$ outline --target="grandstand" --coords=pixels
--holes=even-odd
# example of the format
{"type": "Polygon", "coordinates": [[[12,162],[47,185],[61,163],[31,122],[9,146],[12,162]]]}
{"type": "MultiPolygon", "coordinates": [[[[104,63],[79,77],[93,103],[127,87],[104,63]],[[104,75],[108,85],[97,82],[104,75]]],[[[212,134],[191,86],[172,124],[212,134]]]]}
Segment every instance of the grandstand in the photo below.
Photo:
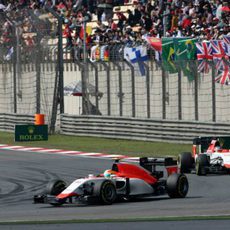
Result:
{"type": "MultiPolygon", "coordinates": [[[[113,20],[116,24],[118,21],[118,17],[116,13],[119,12],[123,14],[127,17],[128,15],[127,10],[133,10],[133,4],[134,0],[131,0],[131,2],[125,3],[123,4],[125,5],[118,6],[114,6],[113,11],[114,15],[113,13],[113,20]]],[[[98,26],[98,24],[97,15],[95,14],[92,15],[92,20],[87,24],[93,28],[94,31],[98,26]]],[[[108,26],[108,22],[104,22],[105,25],[108,26]]]]}

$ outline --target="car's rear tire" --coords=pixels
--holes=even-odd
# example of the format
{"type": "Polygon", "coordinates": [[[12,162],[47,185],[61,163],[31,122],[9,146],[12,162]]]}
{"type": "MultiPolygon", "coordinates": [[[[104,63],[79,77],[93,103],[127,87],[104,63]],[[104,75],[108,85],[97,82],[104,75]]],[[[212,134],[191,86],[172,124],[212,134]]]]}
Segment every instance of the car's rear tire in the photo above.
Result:
{"type": "Polygon", "coordinates": [[[187,195],[189,187],[188,181],[186,176],[184,174],[180,174],[174,173],[175,174],[171,174],[167,179],[166,184],[166,189],[168,194],[170,198],[183,198],[187,195]]]}
{"type": "MultiPolygon", "coordinates": [[[[66,187],[67,186],[65,182],[62,180],[56,179],[58,180],[53,180],[49,182],[48,183],[46,187],[46,194],[56,196],[62,192],[66,187]]],[[[56,203],[51,203],[51,205],[56,206],[61,206],[64,202],[65,204],[66,199],[59,199],[57,203],[55,202],[56,203]]]]}
{"type": "Polygon", "coordinates": [[[201,176],[203,175],[204,177],[207,173],[207,169],[209,165],[209,161],[208,156],[204,154],[201,154],[197,156],[195,165],[196,173],[197,175],[201,176]]]}
{"type": "Polygon", "coordinates": [[[180,168],[180,173],[191,173],[191,169],[193,168],[194,160],[194,158],[193,158],[191,153],[189,152],[184,152],[180,154],[179,155],[177,160],[178,166],[179,170],[180,168]]]}
{"type": "Polygon", "coordinates": [[[101,183],[96,183],[94,189],[94,196],[98,197],[101,204],[110,205],[114,202],[117,198],[116,188],[113,182],[109,180],[103,180],[105,181],[101,181],[101,183]]]}

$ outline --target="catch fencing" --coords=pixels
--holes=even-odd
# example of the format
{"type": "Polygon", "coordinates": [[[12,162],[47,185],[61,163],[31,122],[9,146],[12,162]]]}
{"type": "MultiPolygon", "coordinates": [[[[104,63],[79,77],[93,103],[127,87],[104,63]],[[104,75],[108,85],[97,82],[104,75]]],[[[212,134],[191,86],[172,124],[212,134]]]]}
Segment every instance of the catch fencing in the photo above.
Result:
{"type": "MultiPolygon", "coordinates": [[[[230,98],[229,71],[224,83],[220,82],[220,78],[224,78],[224,71],[220,71],[215,68],[216,63],[208,63],[209,67],[209,71],[203,72],[199,72],[199,63],[195,60],[185,62],[181,61],[175,64],[180,67],[173,74],[166,70],[159,63],[151,59],[143,64],[146,71],[144,76],[138,75],[138,69],[125,60],[120,61],[100,62],[87,62],[85,70],[82,66],[82,75],[85,80],[87,85],[85,95],[85,101],[86,105],[82,105],[83,109],[82,114],[88,115],[117,116],[139,118],[154,119],[211,122],[229,122],[230,118],[230,98]],[[189,66],[189,73],[184,71],[189,66]]],[[[230,69],[230,64],[226,61],[226,68],[230,69]]]]}
{"type": "Polygon", "coordinates": [[[29,114],[42,113],[46,114],[46,121],[50,128],[53,129],[56,119],[58,100],[60,100],[58,88],[59,86],[60,68],[58,56],[58,40],[57,36],[58,30],[58,20],[48,11],[44,9],[31,10],[27,8],[24,8],[19,11],[2,12],[0,15],[0,23],[2,26],[0,29],[0,70],[1,74],[0,81],[0,113],[29,114]]]}

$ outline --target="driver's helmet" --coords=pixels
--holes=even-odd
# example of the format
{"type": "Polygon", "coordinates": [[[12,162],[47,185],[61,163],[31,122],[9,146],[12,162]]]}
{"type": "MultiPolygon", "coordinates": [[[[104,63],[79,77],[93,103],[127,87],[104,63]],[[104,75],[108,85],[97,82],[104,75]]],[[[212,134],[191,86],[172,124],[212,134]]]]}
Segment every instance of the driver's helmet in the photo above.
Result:
{"type": "Polygon", "coordinates": [[[214,151],[216,151],[221,150],[221,146],[219,142],[216,142],[214,149],[214,151]]]}
{"type": "Polygon", "coordinates": [[[104,177],[106,178],[110,178],[116,174],[116,172],[110,169],[108,169],[104,171],[104,177]]]}
{"type": "Polygon", "coordinates": [[[215,146],[214,151],[217,151],[221,149],[221,146],[217,145],[219,146],[215,146]]]}

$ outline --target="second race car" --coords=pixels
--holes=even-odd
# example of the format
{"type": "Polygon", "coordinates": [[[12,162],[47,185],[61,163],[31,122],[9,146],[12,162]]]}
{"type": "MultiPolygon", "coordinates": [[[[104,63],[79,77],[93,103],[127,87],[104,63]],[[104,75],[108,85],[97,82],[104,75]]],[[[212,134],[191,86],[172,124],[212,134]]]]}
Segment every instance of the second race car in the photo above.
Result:
{"type": "Polygon", "coordinates": [[[178,167],[181,173],[189,173],[194,172],[198,175],[205,175],[211,173],[230,173],[230,136],[217,136],[215,137],[199,137],[194,139],[193,142],[192,153],[188,152],[184,152],[178,155],[178,167]]]}

